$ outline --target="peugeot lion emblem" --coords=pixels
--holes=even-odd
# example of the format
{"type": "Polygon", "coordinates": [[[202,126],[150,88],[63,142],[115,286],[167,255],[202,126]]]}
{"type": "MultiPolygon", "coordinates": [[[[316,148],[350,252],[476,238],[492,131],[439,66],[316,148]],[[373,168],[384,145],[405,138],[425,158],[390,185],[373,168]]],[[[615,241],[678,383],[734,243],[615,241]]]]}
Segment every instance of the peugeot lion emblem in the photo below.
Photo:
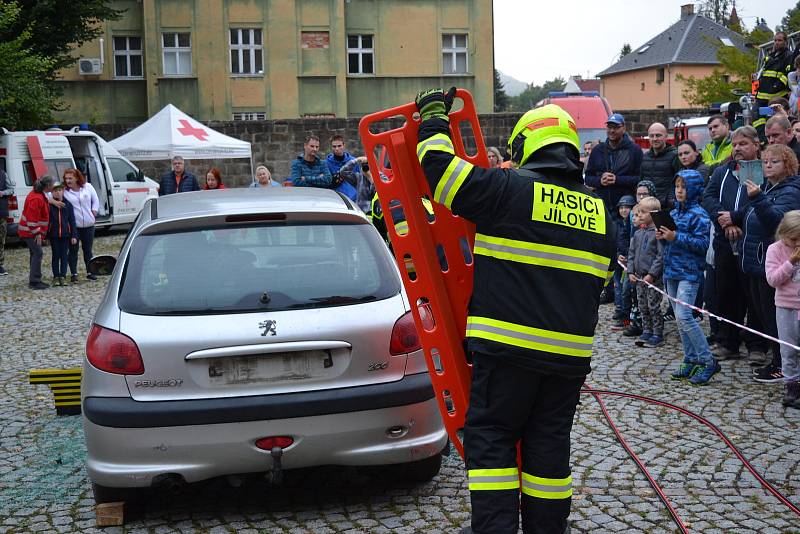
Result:
{"type": "Polygon", "coordinates": [[[262,337],[266,337],[268,334],[274,336],[276,335],[276,328],[277,324],[275,320],[267,319],[257,325],[264,331],[261,334],[262,337]]]}

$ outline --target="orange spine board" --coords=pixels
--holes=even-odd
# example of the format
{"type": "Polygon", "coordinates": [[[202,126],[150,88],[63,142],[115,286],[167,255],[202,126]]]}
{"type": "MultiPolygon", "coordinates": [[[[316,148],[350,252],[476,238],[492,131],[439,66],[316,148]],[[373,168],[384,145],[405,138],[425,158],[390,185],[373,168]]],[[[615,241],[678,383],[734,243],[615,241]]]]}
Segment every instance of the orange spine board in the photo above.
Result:
{"type": "MultiPolygon", "coordinates": [[[[469,397],[471,368],[466,359],[464,347],[468,303],[472,292],[474,225],[452,214],[445,206],[432,202],[434,214],[430,218],[421,200],[423,196],[432,201],[432,194],[417,157],[419,119],[415,104],[409,104],[366,115],[360,122],[359,133],[371,168],[393,250],[411,306],[438,404],[448,435],[462,457],[464,453],[459,431],[463,428],[469,397]],[[392,222],[391,207],[396,208],[398,202],[402,207],[409,229],[400,233],[392,222]],[[401,127],[390,128],[397,118],[405,120],[401,127]],[[380,154],[380,165],[375,155],[380,154]],[[386,166],[386,157],[391,166],[386,166]]],[[[477,166],[488,167],[488,160],[472,96],[467,90],[459,89],[456,94],[456,103],[461,100],[463,107],[450,113],[450,133],[457,156],[477,166]],[[477,152],[473,155],[466,154],[461,124],[471,127],[477,152]]]]}

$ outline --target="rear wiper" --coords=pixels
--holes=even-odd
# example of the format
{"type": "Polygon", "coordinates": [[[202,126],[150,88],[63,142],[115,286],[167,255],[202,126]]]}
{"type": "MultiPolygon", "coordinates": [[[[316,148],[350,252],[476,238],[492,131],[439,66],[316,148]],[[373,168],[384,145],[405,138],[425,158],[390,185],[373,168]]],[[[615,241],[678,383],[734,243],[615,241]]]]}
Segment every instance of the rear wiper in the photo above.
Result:
{"type": "Polygon", "coordinates": [[[183,309],[161,310],[155,311],[153,314],[157,316],[167,316],[190,315],[198,315],[220,313],[225,313],[233,311],[229,309],[213,308],[207,308],[203,309],[183,309]]]}
{"type": "Polygon", "coordinates": [[[343,296],[335,296],[311,298],[310,300],[322,304],[342,304],[357,303],[371,301],[377,298],[373,295],[366,295],[361,297],[343,296]]]}
{"type": "Polygon", "coordinates": [[[301,308],[306,308],[315,305],[328,305],[351,304],[366,302],[376,300],[375,295],[367,295],[359,297],[344,296],[334,295],[334,296],[310,298],[307,302],[294,304],[288,307],[292,309],[301,308]]]}

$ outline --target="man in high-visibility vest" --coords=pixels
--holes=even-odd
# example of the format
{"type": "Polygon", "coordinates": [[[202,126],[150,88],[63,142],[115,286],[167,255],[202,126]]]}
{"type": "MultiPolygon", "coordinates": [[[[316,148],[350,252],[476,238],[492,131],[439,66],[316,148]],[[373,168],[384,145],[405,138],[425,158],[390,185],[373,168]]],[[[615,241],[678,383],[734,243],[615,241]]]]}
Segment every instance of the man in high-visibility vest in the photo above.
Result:
{"type": "MultiPolygon", "coordinates": [[[[788,74],[794,69],[794,60],[796,53],[788,48],[788,38],[786,33],[780,30],[774,34],[773,47],[766,57],[763,68],[758,79],[758,89],[756,95],[756,111],[763,107],[768,105],[769,101],[775,98],[789,98],[788,74]]],[[[752,124],[757,130],[761,138],[765,141],[764,130],[767,117],[757,115],[752,124]]]]}
{"type": "Polygon", "coordinates": [[[476,225],[474,252],[474,288],[469,307],[466,336],[473,363],[472,383],[464,433],[464,445],[472,507],[472,523],[463,532],[501,534],[518,532],[520,508],[524,533],[565,533],[571,500],[570,433],[582,383],[588,373],[601,290],[612,274],[616,227],[602,200],[583,184],[577,129],[572,118],[558,106],[550,105],[527,111],[517,123],[508,142],[508,152],[517,169],[480,168],[455,156],[449,133],[448,114],[456,88],[445,94],[440,88],[420,93],[415,100],[421,116],[417,154],[436,201],[476,225]],[[515,444],[521,440],[521,467],[519,471],[515,444]]]}

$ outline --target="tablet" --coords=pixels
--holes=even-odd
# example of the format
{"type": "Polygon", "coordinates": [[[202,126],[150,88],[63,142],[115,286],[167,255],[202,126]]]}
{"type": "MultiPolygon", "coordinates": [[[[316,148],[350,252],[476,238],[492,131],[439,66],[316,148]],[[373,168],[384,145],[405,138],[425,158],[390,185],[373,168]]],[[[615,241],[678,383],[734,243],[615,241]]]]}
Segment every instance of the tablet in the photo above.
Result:
{"type": "Polygon", "coordinates": [[[739,161],[739,179],[741,184],[749,180],[759,186],[763,184],[764,180],[762,162],[761,160],[749,160],[745,161],[739,161]]]}
{"type": "Polygon", "coordinates": [[[677,230],[677,227],[668,210],[655,210],[650,212],[652,218],[657,229],[663,226],[673,231],[677,230]]]}

